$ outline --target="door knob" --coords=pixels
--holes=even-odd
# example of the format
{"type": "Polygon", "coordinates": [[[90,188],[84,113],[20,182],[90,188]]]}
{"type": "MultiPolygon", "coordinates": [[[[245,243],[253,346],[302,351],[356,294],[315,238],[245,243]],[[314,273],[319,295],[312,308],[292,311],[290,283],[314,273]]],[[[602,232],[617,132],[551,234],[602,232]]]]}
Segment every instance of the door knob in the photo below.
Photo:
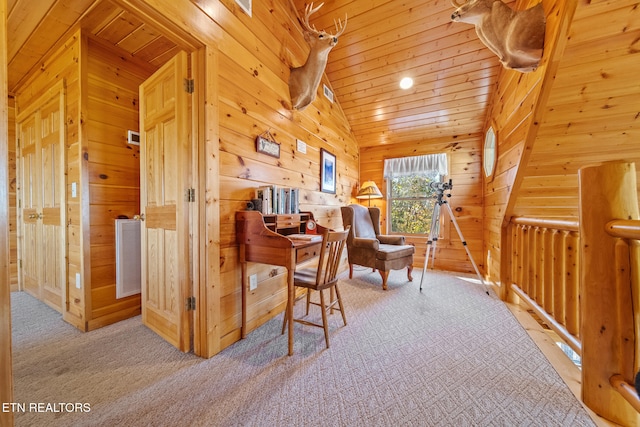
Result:
{"type": "Polygon", "coordinates": [[[145,219],[144,213],[143,213],[139,215],[134,215],[133,219],[135,220],[144,221],[145,219]]]}

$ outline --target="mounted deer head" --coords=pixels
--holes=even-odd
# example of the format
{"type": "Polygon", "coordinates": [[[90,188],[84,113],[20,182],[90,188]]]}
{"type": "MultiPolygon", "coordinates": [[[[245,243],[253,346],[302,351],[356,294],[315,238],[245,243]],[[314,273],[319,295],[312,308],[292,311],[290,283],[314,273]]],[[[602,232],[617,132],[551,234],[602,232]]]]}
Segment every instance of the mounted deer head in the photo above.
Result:
{"type": "Polygon", "coordinates": [[[462,22],[474,25],[479,38],[491,51],[497,55],[505,68],[512,69],[522,72],[529,72],[536,69],[542,57],[545,31],[545,17],[542,3],[523,11],[515,11],[499,0],[476,0],[458,1],[452,0],[453,6],[457,8],[450,18],[456,22],[462,22]]]}
{"type": "Polygon", "coordinates": [[[304,36],[310,47],[310,52],[306,62],[303,66],[291,69],[289,81],[289,88],[293,109],[302,110],[307,106],[315,99],[318,86],[325,69],[329,52],[338,43],[338,37],[344,32],[347,22],[347,17],[345,16],[344,24],[339,20],[335,23],[336,29],[336,34],[332,35],[323,31],[319,31],[313,26],[309,25],[309,17],[320,9],[324,3],[313,9],[313,3],[306,6],[303,25],[304,31],[304,36]]]}

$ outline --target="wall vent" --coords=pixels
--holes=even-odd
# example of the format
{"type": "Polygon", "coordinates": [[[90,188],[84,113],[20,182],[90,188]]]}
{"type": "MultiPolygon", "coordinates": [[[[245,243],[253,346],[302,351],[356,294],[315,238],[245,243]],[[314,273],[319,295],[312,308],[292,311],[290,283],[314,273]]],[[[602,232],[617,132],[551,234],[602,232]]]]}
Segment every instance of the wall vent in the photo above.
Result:
{"type": "Polygon", "coordinates": [[[334,95],[333,93],[326,84],[323,84],[323,92],[325,97],[332,103],[334,102],[334,95]]]}

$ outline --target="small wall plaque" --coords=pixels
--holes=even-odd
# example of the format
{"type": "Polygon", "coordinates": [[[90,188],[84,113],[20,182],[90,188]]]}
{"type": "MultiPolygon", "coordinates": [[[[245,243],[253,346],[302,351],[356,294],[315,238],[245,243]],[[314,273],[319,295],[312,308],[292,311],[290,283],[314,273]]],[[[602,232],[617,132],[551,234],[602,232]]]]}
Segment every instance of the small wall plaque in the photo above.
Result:
{"type": "Polygon", "coordinates": [[[256,137],[256,148],[257,152],[269,155],[276,158],[280,158],[280,144],[276,142],[272,135],[268,131],[256,137]]]}

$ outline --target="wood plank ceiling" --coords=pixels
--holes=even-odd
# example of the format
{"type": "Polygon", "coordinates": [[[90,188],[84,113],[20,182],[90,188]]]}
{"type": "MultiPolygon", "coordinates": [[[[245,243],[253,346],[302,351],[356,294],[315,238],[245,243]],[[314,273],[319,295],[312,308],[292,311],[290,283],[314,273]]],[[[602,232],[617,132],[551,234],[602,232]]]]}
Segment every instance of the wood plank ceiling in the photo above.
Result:
{"type": "Polygon", "coordinates": [[[90,33],[109,44],[114,45],[157,68],[177,53],[180,47],[149,25],[141,21],[134,15],[109,0],[98,1],[92,0],[8,0],[8,80],[9,92],[13,93],[23,82],[24,78],[39,67],[44,55],[51,49],[67,39],[70,29],[79,24],[90,33]]]}
{"type": "MultiPolygon", "coordinates": [[[[392,0],[329,0],[309,21],[319,29],[334,32],[334,19],[348,17],[347,28],[330,54],[326,72],[360,146],[373,146],[382,144],[420,141],[482,132],[490,95],[494,89],[500,67],[496,57],[479,41],[472,25],[450,22],[454,8],[449,0],[409,0],[401,2],[392,0]],[[404,77],[413,77],[414,85],[408,90],[400,89],[399,82],[404,77]]],[[[299,16],[304,16],[305,0],[294,0],[299,16]]]]}
{"type": "MultiPolygon", "coordinates": [[[[323,8],[310,19],[317,28],[333,32],[334,19],[348,15],[348,25],[338,44],[330,53],[326,72],[338,100],[344,111],[361,146],[434,139],[482,132],[488,103],[500,69],[497,59],[479,41],[472,26],[449,21],[453,8],[448,0],[409,0],[402,2],[395,0],[326,0],[323,8]],[[415,85],[409,90],[399,89],[399,80],[404,76],[412,77],[415,85]]],[[[158,67],[179,49],[173,42],[119,6],[119,1],[69,0],[8,0],[9,66],[9,92],[15,91],[29,72],[39,67],[45,53],[64,40],[72,26],[78,23],[98,37],[158,67]]],[[[292,0],[302,17],[306,0],[292,0]]]]}

